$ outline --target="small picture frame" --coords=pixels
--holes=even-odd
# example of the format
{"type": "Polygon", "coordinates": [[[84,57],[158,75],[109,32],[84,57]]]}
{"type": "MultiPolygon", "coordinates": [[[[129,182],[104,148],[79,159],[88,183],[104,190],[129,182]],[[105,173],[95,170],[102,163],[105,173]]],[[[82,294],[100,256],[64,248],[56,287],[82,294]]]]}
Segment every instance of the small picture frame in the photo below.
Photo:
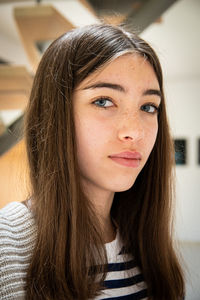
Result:
{"type": "Polygon", "coordinates": [[[185,139],[174,139],[175,153],[175,161],[176,165],[186,165],[187,161],[187,140],[185,139]]]}

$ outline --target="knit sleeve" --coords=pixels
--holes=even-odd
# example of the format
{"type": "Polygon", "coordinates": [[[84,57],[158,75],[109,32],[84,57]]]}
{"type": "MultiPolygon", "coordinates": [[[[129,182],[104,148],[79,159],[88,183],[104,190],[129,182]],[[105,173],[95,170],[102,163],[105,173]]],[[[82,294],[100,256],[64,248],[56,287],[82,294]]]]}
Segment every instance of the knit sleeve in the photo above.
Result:
{"type": "Polygon", "coordinates": [[[14,202],[9,204],[4,208],[0,210],[0,299],[3,300],[25,299],[25,286],[26,274],[27,270],[35,243],[36,237],[36,227],[32,215],[28,209],[21,203],[14,202]]]}

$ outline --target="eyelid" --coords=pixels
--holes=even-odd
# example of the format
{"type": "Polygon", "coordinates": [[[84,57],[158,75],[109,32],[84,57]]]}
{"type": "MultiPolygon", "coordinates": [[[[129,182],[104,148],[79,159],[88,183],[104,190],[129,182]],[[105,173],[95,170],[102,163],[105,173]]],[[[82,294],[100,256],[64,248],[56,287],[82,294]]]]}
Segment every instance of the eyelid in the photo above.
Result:
{"type": "Polygon", "coordinates": [[[111,97],[107,96],[99,96],[95,97],[93,100],[92,98],[93,102],[94,102],[98,100],[108,100],[112,102],[113,102],[113,99],[111,97]]]}
{"type": "Polygon", "coordinates": [[[156,108],[157,109],[159,109],[160,105],[161,104],[157,104],[154,102],[148,102],[142,105],[150,105],[156,108]]]}
{"type": "MultiPolygon", "coordinates": [[[[112,103],[114,107],[115,105],[115,104],[113,100],[113,99],[108,96],[100,96],[98,97],[94,99],[93,98],[92,104],[96,105],[96,106],[101,107],[95,104],[95,102],[103,100],[106,100],[112,102],[112,103]]],[[[106,108],[111,107],[113,106],[104,107],[102,105],[102,108],[106,108]]]]}
{"type": "Polygon", "coordinates": [[[153,102],[146,102],[148,103],[144,103],[141,107],[146,106],[153,106],[154,107],[156,111],[150,114],[154,114],[159,112],[160,104],[159,105],[153,102]]]}

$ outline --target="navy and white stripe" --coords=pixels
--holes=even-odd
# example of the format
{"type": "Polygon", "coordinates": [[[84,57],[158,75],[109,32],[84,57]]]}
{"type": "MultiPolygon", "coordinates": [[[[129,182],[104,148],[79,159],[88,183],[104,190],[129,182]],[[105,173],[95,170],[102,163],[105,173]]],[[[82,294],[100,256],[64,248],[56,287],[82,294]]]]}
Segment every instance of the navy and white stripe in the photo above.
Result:
{"type": "Polygon", "coordinates": [[[116,239],[110,243],[105,244],[108,258],[107,275],[104,284],[105,289],[102,291],[101,295],[95,298],[95,300],[99,300],[102,299],[106,300],[110,299],[115,300],[143,299],[147,299],[147,287],[142,276],[141,272],[132,256],[125,254],[121,251],[122,245],[120,238],[119,233],[117,233],[116,239]]]}

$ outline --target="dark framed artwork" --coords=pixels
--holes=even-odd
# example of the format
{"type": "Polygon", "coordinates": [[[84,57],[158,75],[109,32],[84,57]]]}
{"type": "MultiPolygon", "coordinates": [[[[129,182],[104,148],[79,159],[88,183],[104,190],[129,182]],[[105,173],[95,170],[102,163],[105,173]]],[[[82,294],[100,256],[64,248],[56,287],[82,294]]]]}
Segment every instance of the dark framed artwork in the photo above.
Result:
{"type": "Polygon", "coordinates": [[[187,140],[185,139],[174,139],[175,153],[175,159],[176,165],[186,165],[187,161],[187,140]]]}
{"type": "Polygon", "coordinates": [[[198,144],[197,148],[198,146],[197,150],[198,148],[197,156],[198,154],[198,165],[200,165],[200,138],[198,138],[198,142],[197,140],[198,144]]]}

